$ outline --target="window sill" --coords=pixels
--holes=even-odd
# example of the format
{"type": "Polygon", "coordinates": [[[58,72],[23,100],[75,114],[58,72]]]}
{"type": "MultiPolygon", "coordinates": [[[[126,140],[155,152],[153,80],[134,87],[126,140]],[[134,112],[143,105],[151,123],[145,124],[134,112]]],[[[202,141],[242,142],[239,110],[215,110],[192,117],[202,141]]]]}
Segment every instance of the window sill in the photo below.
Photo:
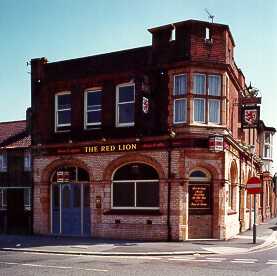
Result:
{"type": "Polygon", "coordinates": [[[118,210],[110,210],[106,212],[104,212],[104,215],[133,215],[148,216],[148,215],[155,216],[159,216],[163,214],[159,211],[161,210],[125,210],[120,210],[116,209],[118,210]]]}
{"type": "Polygon", "coordinates": [[[228,210],[227,214],[230,215],[238,214],[237,213],[237,211],[232,210],[228,210]]]}

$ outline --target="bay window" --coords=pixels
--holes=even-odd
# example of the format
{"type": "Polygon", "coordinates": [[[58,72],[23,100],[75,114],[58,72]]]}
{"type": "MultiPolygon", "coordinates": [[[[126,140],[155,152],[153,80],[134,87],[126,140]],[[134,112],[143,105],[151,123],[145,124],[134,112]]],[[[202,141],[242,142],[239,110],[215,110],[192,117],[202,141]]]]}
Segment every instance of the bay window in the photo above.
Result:
{"type": "Polygon", "coordinates": [[[120,127],[123,126],[134,126],[135,104],[135,84],[131,83],[127,83],[129,84],[122,84],[117,86],[116,93],[116,126],[120,127]]]}
{"type": "Polygon", "coordinates": [[[220,124],[221,120],[220,114],[221,108],[221,75],[209,75],[197,73],[193,75],[193,121],[199,123],[203,123],[220,124]]]}
{"type": "Polygon", "coordinates": [[[187,97],[186,99],[187,91],[187,75],[183,74],[179,75],[175,75],[174,78],[174,87],[173,91],[174,103],[174,123],[178,124],[179,123],[183,123],[187,121],[187,97]]]}
{"type": "Polygon", "coordinates": [[[263,158],[266,159],[272,159],[272,155],[273,141],[272,133],[268,132],[265,132],[264,135],[264,141],[263,158]]]}

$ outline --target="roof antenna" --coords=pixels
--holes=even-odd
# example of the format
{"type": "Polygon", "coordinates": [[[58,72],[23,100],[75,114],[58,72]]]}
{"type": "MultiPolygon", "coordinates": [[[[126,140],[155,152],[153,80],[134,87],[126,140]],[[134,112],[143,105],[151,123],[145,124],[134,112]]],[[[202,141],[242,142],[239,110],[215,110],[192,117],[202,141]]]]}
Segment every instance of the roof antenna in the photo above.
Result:
{"type": "Polygon", "coordinates": [[[205,10],[205,11],[208,15],[209,19],[211,19],[211,22],[212,24],[215,16],[210,14],[210,13],[206,7],[205,10]]]}

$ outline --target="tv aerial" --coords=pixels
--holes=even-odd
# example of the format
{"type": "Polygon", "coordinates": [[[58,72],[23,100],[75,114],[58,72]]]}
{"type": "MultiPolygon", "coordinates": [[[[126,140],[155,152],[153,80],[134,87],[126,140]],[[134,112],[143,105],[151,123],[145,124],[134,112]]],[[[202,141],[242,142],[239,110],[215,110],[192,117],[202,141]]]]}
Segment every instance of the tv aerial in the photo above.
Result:
{"type": "Polygon", "coordinates": [[[212,14],[207,10],[209,9],[205,8],[205,12],[208,14],[208,18],[211,19],[211,23],[213,23],[215,15],[214,17],[214,15],[210,15],[212,14]]]}

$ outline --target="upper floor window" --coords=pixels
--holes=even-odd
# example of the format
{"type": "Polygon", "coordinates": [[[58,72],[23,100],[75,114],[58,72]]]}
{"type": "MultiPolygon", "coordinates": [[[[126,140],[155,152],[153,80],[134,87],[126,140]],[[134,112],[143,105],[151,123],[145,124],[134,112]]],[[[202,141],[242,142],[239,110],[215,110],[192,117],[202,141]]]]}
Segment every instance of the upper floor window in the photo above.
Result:
{"type": "Polygon", "coordinates": [[[272,133],[268,132],[265,132],[264,135],[264,143],[263,158],[268,159],[272,159],[272,155],[273,141],[272,133]]]}
{"type": "Polygon", "coordinates": [[[3,210],[7,209],[7,189],[2,189],[4,188],[0,189],[0,211],[1,209],[3,210]]]}
{"type": "Polygon", "coordinates": [[[31,171],[31,152],[29,150],[25,150],[24,153],[24,171],[31,171]]]}
{"type": "Polygon", "coordinates": [[[183,123],[187,121],[187,97],[186,99],[187,93],[187,75],[183,74],[179,74],[181,75],[175,75],[174,78],[174,87],[173,91],[174,103],[174,123],[183,123]]]}
{"type": "Polygon", "coordinates": [[[7,154],[6,152],[2,152],[1,154],[0,152],[0,172],[7,172],[7,154]]]}
{"type": "Polygon", "coordinates": [[[129,84],[122,84],[117,86],[116,93],[116,126],[134,126],[135,104],[135,84],[131,83],[127,83],[129,84]]]}
{"type": "Polygon", "coordinates": [[[221,75],[212,75],[200,74],[198,73],[193,75],[193,121],[200,123],[205,123],[220,124],[221,120],[220,116],[221,106],[221,75]]]}
{"type": "Polygon", "coordinates": [[[93,90],[87,90],[85,93],[85,128],[87,129],[95,127],[101,125],[102,117],[102,91],[98,89],[96,90],[97,89],[93,90]]]}
{"type": "Polygon", "coordinates": [[[70,129],[71,123],[71,93],[69,92],[61,92],[63,93],[56,94],[55,97],[55,131],[66,131],[70,129]]]}

